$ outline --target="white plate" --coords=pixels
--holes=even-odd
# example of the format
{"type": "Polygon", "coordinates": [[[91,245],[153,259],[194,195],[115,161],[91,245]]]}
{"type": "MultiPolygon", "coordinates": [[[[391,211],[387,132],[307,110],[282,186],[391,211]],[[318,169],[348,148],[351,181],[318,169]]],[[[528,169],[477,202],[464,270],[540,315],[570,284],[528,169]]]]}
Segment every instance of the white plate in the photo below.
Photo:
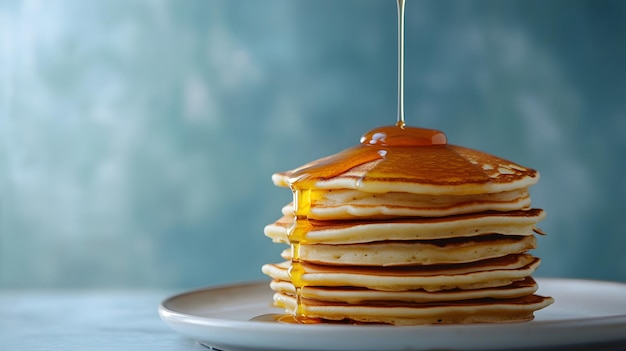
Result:
{"type": "Polygon", "coordinates": [[[569,350],[590,347],[594,350],[626,350],[626,284],[621,283],[566,279],[539,279],[539,294],[555,297],[555,304],[535,313],[536,319],[530,322],[497,324],[441,325],[399,327],[379,325],[297,325],[266,321],[250,321],[255,317],[268,314],[278,314],[282,311],[271,306],[272,294],[267,282],[259,282],[201,289],[192,291],[171,297],[162,302],[159,311],[162,320],[176,331],[214,349],[233,351],[240,350],[287,350],[294,351],[317,350],[355,351],[406,350],[508,350],[560,348],[569,350]]]}

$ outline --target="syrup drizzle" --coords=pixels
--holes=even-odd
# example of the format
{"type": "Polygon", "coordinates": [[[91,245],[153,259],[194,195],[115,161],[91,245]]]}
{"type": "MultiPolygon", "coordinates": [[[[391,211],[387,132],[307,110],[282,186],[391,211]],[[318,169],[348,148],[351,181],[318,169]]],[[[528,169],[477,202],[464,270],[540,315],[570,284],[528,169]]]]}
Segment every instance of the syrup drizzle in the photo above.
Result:
{"type": "MultiPolygon", "coordinates": [[[[421,166],[412,160],[411,155],[423,147],[445,147],[447,139],[444,133],[437,130],[405,126],[404,118],[404,0],[397,0],[398,10],[398,106],[397,121],[395,125],[375,128],[362,136],[359,144],[323,159],[311,165],[299,169],[290,174],[288,181],[293,193],[294,222],[288,230],[287,236],[291,247],[291,263],[287,273],[295,289],[296,306],[293,313],[277,320],[288,323],[320,323],[320,319],[307,317],[302,301],[302,290],[306,288],[305,271],[300,255],[301,244],[305,243],[306,234],[311,227],[307,216],[315,196],[311,190],[317,181],[332,178],[353,168],[372,161],[381,160],[376,167],[367,171],[357,182],[357,189],[366,190],[365,180],[369,177],[405,176],[410,178],[421,166]]],[[[438,154],[435,149],[429,151],[438,154]]]]}
{"type": "Polygon", "coordinates": [[[405,125],[404,118],[404,45],[404,20],[405,16],[404,14],[405,4],[405,0],[397,0],[398,16],[398,103],[397,126],[402,127],[405,125]]]}
{"type": "MultiPolygon", "coordinates": [[[[297,322],[305,323],[305,313],[301,299],[302,299],[302,289],[304,286],[303,276],[305,272],[300,257],[300,249],[304,236],[307,232],[308,222],[306,218],[296,216],[294,222],[288,231],[288,239],[290,243],[292,253],[291,264],[288,270],[288,275],[295,289],[296,303],[296,307],[294,311],[294,317],[297,322]]],[[[301,204],[310,205],[310,201],[306,195],[310,193],[310,190],[294,190],[294,205],[296,209],[299,207],[295,204],[301,204]]],[[[293,211],[297,214],[297,210],[293,211]]]]}

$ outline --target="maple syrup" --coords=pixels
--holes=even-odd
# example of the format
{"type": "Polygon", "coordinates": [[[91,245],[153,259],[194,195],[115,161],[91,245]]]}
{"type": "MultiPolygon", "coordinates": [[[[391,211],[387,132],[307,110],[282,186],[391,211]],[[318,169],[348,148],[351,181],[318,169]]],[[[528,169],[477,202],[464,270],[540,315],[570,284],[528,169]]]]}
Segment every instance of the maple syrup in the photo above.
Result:
{"type": "Polygon", "coordinates": [[[307,213],[310,207],[311,195],[310,189],[316,181],[330,179],[355,167],[372,161],[381,160],[376,167],[363,174],[363,179],[368,177],[377,176],[404,175],[410,179],[412,174],[418,174],[422,165],[417,162],[410,162],[411,156],[419,152],[418,148],[429,147],[428,154],[432,153],[433,157],[444,156],[447,150],[433,148],[447,146],[447,139],[444,133],[437,130],[403,126],[399,124],[394,126],[385,126],[373,129],[362,136],[360,144],[323,159],[312,165],[300,169],[292,173],[288,180],[294,195],[294,205],[296,216],[302,216],[307,213]]]}
{"type": "Polygon", "coordinates": [[[398,24],[398,99],[397,124],[404,125],[404,45],[404,21],[405,17],[404,13],[405,5],[405,0],[397,0],[397,4],[398,14],[397,18],[398,24]]]}
{"type": "Polygon", "coordinates": [[[252,318],[251,317],[250,321],[261,322],[276,322],[286,324],[321,324],[323,321],[319,318],[312,318],[301,316],[297,317],[293,314],[263,314],[252,318]]]}

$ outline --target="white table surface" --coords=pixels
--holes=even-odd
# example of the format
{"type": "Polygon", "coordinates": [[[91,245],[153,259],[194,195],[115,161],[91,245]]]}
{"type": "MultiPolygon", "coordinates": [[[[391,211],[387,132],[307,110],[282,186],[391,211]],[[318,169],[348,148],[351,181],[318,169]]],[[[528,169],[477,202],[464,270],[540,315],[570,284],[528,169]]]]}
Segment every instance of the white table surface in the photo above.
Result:
{"type": "Polygon", "coordinates": [[[161,301],[179,291],[14,291],[0,290],[0,350],[82,350],[86,351],[99,350],[173,350],[209,350],[194,341],[176,333],[161,321],[158,314],[158,307],[161,301]]]}

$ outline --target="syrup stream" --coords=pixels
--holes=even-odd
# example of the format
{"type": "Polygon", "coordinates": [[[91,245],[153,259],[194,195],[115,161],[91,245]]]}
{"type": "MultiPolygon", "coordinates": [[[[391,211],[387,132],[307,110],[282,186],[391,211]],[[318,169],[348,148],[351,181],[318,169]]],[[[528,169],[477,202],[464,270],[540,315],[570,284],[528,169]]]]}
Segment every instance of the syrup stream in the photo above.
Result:
{"type": "Polygon", "coordinates": [[[398,105],[397,126],[402,128],[405,124],[404,117],[404,18],[405,0],[397,0],[398,16],[398,105]]]}

